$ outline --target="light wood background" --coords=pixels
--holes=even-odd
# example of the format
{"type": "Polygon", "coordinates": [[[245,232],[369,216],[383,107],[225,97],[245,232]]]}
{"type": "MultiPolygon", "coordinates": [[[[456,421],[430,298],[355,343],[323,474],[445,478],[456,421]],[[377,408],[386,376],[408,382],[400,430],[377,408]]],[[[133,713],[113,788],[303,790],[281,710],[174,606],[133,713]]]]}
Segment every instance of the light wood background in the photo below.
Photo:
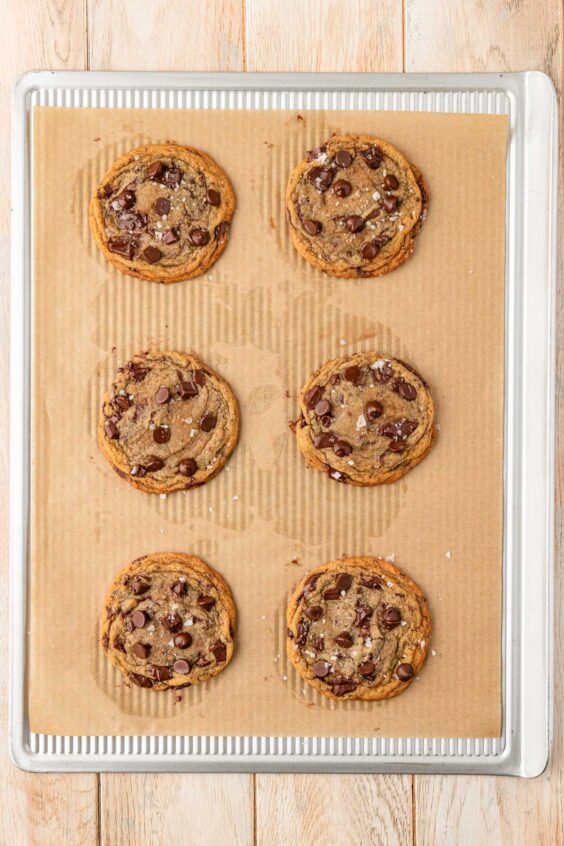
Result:
{"type": "MultiPolygon", "coordinates": [[[[563,69],[562,0],[222,0],[2,0],[0,36],[0,123],[4,140],[0,162],[0,408],[8,405],[9,237],[9,104],[11,87],[17,76],[28,69],[290,71],[502,71],[540,69],[551,75],[561,98],[563,69]]],[[[516,846],[564,844],[563,626],[558,612],[555,742],[549,769],[535,781],[488,777],[261,775],[31,775],[18,771],[8,759],[6,735],[6,670],[0,674],[0,843],[12,846],[29,844],[147,846],[259,844],[263,846],[322,844],[384,844],[516,846]]],[[[0,589],[1,620],[0,651],[7,667],[7,495],[0,497],[2,539],[0,589]]],[[[556,562],[563,548],[562,496],[564,477],[564,457],[561,438],[557,446],[556,562]]],[[[0,487],[7,490],[8,456],[7,418],[4,410],[0,443],[0,487]]],[[[558,430],[564,409],[562,347],[558,359],[558,430]]],[[[557,337],[562,338],[563,285],[560,272],[557,337]]],[[[555,607],[562,610],[562,585],[558,578],[555,607]]]]}

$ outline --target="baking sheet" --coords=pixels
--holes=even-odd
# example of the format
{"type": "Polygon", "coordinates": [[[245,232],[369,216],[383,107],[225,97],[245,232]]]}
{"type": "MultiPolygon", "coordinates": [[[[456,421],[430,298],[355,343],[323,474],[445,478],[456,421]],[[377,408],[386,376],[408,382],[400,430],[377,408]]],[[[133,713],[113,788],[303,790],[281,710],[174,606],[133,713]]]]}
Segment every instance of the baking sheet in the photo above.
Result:
{"type": "Polygon", "coordinates": [[[34,111],[35,169],[35,330],[32,560],[29,711],[32,730],[60,734],[221,734],[498,736],[500,728],[500,600],[501,596],[504,196],[506,119],[502,117],[329,112],[301,113],[39,110],[34,111]],[[403,696],[387,703],[331,703],[306,688],[285,663],[283,617],[287,592],[304,571],[331,557],[365,552],[392,555],[426,590],[435,618],[434,650],[419,678],[403,696]],[[422,169],[430,182],[432,205],[413,260],[382,280],[331,280],[304,264],[289,245],[281,201],[287,173],[306,149],[322,141],[333,129],[375,132],[397,144],[422,169]],[[158,347],[194,348],[230,381],[242,405],[242,441],[226,470],[206,487],[163,499],[145,496],[122,483],[97,453],[94,433],[101,395],[116,366],[150,342],[158,347]],[[85,210],[91,190],[116,156],[137,144],[169,139],[202,147],[216,157],[232,178],[239,202],[231,243],[219,263],[204,278],[167,288],[122,277],[99,258],[89,238],[85,210]],[[162,549],[194,551],[220,570],[231,584],[240,614],[237,658],[209,687],[184,691],[182,701],[125,687],[97,648],[96,619],[111,574],[139,554],[162,549]],[[337,485],[304,465],[285,423],[296,414],[298,388],[310,372],[328,357],[376,347],[411,361],[431,383],[437,402],[441,438],[425,462],[394,487],[364,491],[337,485]]]}

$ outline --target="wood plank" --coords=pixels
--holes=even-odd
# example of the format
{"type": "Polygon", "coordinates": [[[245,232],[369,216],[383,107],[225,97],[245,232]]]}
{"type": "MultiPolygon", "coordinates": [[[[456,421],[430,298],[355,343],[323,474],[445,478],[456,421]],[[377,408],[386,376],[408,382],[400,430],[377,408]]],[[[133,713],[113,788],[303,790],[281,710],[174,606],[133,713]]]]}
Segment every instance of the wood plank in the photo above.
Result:
{"type": "Polygon", "coordinates": [[[240,775],[187,774],[127,775],[103,775],[101,798],[101,845],[106,846],[148,846],[183,843],[221,844],[221,846],[250,846],[253,842],[253,789],[252,776],[240,775]]]}
{"type": "MultiPolygon", "coordinates": [[[[243,7],[239,0],[142,0],[127,0],[119,4],[106,0],[89,0],[89,25],[90,67],[94,69],[115,70],[120,69],[226,71],[243,69],[243,7]]],[[[253,777],[249,775],[129,774],[105,775],[101,774],[101,842],[106,846],[177,843],[187,838],[190,843],[252,844],[254,803],[253,777]]]]}
{"type": "MultiPolygon", "coordinates": [[[[549,73],[560,91],[562,83],[562,8],[558,0],[469,0],[455,5],[446,0],[406,0],[406,71],[501,71],[539,69],[549,73]]],[[[564,842],[564,745],[562,728],[563,696],[561,674],[556,673],[555,743],[549,767],[542,776],[532,781],[481,777],[417,777],[415,799],[416,841],[419,846],[441,843],[472,844],[555,844],[564,842]]],[[[562,509],[564,498],[564,457],[560,440],[557,493],[556,562],[560,562],[564,544],[562,509]]],[[[562,347],[558,356],[557,432],[562,432],[564,408],[562,347]]],[[[562,667],[564,630],[561,615],[557,614],[556,667],[562,667]]],[[[562,283],[558,293],[556,338],[561,339],[564,328],[562,283]]],[[[562,607],[563,596],[561,578],[558,578],[554,608],[562,607]]]]}
{"type": "MultiPolygon", "coordinates": [[[[27,844],[80,843],[85,845],[97,843],[97,776],[92,774],[82,775],[32,775],[21,772],[11,763],[7,750],[7,676],[4,672],[0,678],[0,780],[2,784],[2,802],[0,806],[0,842],[7,844],[27,844]]],[[[86,47],[84,10],[82,0],[65,0],[57,2],[42,0],[28,0],[23,4],[15,0],[4,0],[2,7],[4,25],[0,30],[0,124],[6,131],[10,124],[10,92],[16,78],[26,70],[44,68],[82,68],[86,66],[86,47]]],[[[0,159],[0,362],[0,404],[4,409],[8,406],[9,314],[9,255],[10,157],[6,154],[8,145],[6,136],[5,153],[0,159]]],[[[1,545],[0,550],[0,604],[4,609],[8,606],[7,497],[1,497],[0,504],[1,545]]],[[[3,415],[0,442],[0,490],[8,490],[8,419],[3,415]]],[[[7,620],[5,615],[0,630],[0,651],[5,656],[8,650],[7,620]]]]}
{"type": "MultiPolygon", "coordinates": [[[[351,0],[345,6],[336,0],[327,0],[322,4],[301,0],[291,0],[273,4],[266,0],[246,0],[246,66],[249,71],[402,71],[402,32],[401,3],[394,0],[381,0],[368,4],[359,0],[351,0]]],[[[347,843],[398,844],[411,843],[411,776],[369,776],[347,777],[316,775],[256,775],[256,831],[258,844],[319,843],[343,844],[347,843]]]]}
{"type": "Polygon", "coordinates": [[[107,0],[88,0],[89,12],[89,46],[90,68],[97,70],[234,71],[243,69],[243,17],[241,0],[160,0],[122,0],[118,3],[107,0]]]}
{"type": "Polygon", "coordinates": [[[373,0],[369,4],[363,0],[350,0],[345,4],[337,0],[326,0],[322,3],[311,0],[287,0],[273,3],[269,0],[246,0],[246,35],[247,69],[251,71],[402,71],[402,5],[400,0],[373,0]]]}
{"type": "Polygon", "coordinates": [[[351,844],[370,844],[374,846],[393,844],[399,846],[412,843],[411,810],[411,776],[394,776],[378,777],[367,775],[295,775],[257,776],[256,807],[257,846],[286,846],[290,844],[320,844],[329,843],[333,846],[347,846],[351,844]]]}

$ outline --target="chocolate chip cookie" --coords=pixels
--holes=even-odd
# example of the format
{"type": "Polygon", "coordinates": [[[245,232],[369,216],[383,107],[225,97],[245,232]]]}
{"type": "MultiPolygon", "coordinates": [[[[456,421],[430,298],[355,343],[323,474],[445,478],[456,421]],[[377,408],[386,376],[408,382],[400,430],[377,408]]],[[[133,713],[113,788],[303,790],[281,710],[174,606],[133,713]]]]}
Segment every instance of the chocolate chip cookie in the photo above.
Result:
{"type": "Polygon", "coordinates": [[[195,355],[178,352],[146,352],[138,355],[118,370],[117,376],[104,398],[98,430],[98,439],[102,452],[119,475],[126,479],[136,488],[151,493],[166,493],[202,485],[219,472],[237,444],[239,425],[238,404],[228,384],[195,355]]]}
{"type": "Polygon", "coordinates": [[[378,353],[361,353],[327,362],[304,384],[300,396],[301,415],[291,426],[297,436],[298,444],[309,465],[325,472],[335,481],[362,486],[378,485],[396,481],[421,461],[429,451],[435,436],[433,400],[428,385],[419,374],[403,361],[378,353]]]}
{"type": "Polygon", "coordinates": [[[287,651],[292,664],[307,683],[332,699],[378,700],[391,698],[403,692],[424,664],[431,632],[431,617],[426,599],[418,585],[391,563],[378,558],[363,556],[334,561],[317,568],[304,577],[291,596],[287,611],[288,638],[287,651]]]}
{"type": "Polygon", "coordinates": [[[415,241],[427,212],[429,199],[427,186],[421,173],[392,144],[372,136],[351,134],[333,137],[325,144],[307,153],[306,157],[291,174],[286,191],[286,205],[291,237],[298,252],[314,266],[335,277],[375,277],[390,272],[406,260],[414,250],[415,241]]]}
{"type": "Polygon", "coordinates": [[[230,224],[235,208],[235,197],[229,178],[210,156],[196,149],[175,144],[150,144],[135,149],[117,160],[102,180],[91,201],[89,217],[92,234],[105,257],[123,273],[154,282],[171,283],[201,275],[219,258],[228,241],[230,224]]]}
{"type": "Polygon", "coordinates": [[[206,681],[223,670],[231,660],[234,650],[235,608],[229,587],[220,575],[195,556],[181,553],[155,553],[136,560],[118,574],[111,585],[102,610],[100,634],[102,647],[110,661],[135,685],[152,690],[176,689],[206,681]]]}

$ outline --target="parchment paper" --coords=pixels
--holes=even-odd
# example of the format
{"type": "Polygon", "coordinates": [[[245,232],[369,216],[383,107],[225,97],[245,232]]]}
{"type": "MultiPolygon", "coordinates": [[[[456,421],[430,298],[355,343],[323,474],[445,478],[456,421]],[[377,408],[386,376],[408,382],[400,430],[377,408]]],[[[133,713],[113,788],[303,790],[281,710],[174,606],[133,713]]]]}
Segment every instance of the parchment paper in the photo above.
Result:
{"type": "Polygon", "coordinates": [[[29,647],[29,713],[32,731],[62,734],[148,734],[494,736],[500,733],[505,169],[506,118],[411,113],[106,110],[38,108],[34,110],[34,301],[31,608],[29,647]],[[284,613],[288,592],[304,571],[344,553],[390,556],[424,588],[432,607],[435,631],[427,663],[406,694],[384,703],[333,703],[306,687],[285,660],[284,613]],[[411,261],[382,279],[334,280],[306,264],[290,245],[282,201],[288,173],[306,150],[324,141],[333,130],[371,132],[396,144],[424,173],[430,185],[431,207],[411,261]],[[120,275],[99,256],[88,231],[87,204],[96,184],[117,156],[140,144],[169,140],[193,145],[210,153],[228,172],[239,200],[231,240],[221,260],[203,278],[164,287],[120,275]],[[230,382],[241,404],[241,441],[226,469],[207,486],[162,498],[140,493],[119,479],[99,453],[94,435],[102,394],[117,367],[145,347],[196,351],[230,382]],[[239,614],[236,657],[228,669],[207,685],[163,695],[129,687],[105,659],[98,643],[98,614],[113,574],[139,555],[161,550],[194,552],[220,571],[232,587],[239,614]],[[328,358],[373,348],[410,361],[429,380],[436,402],[440,437],[426,460],[397,484],[371,489],[351,488],[306,467],[286,422],[298,414],[297,394],[306,377],[328,358]]]}

